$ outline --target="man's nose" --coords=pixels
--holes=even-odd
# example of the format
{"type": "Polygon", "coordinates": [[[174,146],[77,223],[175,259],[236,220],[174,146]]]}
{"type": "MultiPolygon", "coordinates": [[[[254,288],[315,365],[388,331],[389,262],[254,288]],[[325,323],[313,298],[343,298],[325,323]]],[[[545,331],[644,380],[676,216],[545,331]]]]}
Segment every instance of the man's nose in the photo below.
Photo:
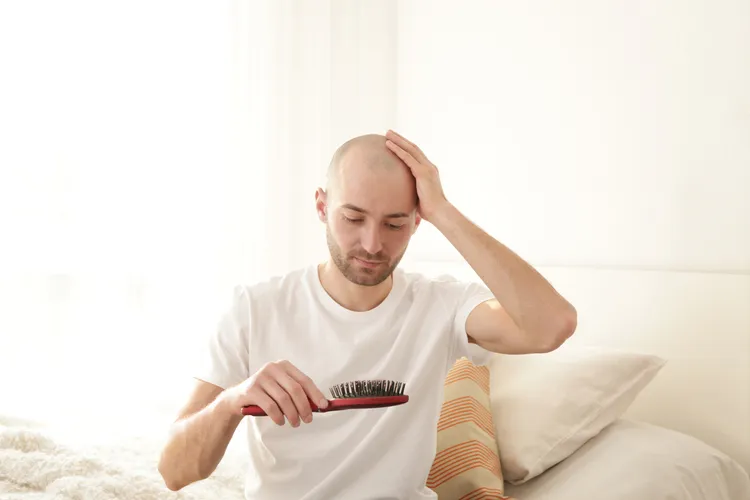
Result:
{"type": "Polygon", "coordinates": [[[363,232],[361,242],[363,249],[370,254],[376,254],[382,250],[382,240],[378,226],[373,227],[371,226],[363,229],[363,232]]]}

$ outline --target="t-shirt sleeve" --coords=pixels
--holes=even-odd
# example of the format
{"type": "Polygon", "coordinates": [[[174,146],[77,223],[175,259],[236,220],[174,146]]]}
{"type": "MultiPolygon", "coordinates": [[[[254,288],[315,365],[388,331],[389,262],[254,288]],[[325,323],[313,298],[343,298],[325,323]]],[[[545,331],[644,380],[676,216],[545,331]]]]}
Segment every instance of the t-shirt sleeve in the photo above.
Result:
{"type": "Polygon", "coordinates": [[[198,354],[199,358],[198,366],[192,375],[196,378],[226,389],[240,383],[249,377],[249,354],[250,300],[246,288],[237,286],[234,290],[228,305],[220,316],[215,328],[208,336],[198,354]]]}
{"type": "Polygon", "coordinates": [[[455,311],[452,329],[452,355],[449,361],[453,362],[463,357],[467,357],[474,365],[486,365],[490,360],[493,353],[475,344],[470,343],[467,335],[466,324],[468,317],[475,307],[484,302],[493,299],[494,295],[485,285],[475,282],[462,282],[447,277],[445,282],[448,293],[449,300],[455,311]]]}

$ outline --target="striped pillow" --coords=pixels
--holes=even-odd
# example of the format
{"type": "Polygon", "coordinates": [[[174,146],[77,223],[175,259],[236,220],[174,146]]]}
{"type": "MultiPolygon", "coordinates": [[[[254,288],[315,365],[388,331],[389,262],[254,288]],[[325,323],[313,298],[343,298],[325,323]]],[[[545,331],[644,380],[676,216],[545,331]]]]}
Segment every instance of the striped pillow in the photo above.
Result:
{"type": "Polygon", "coordinates": [[[453,365],[446,378],[444,388],[444,400],[439,417],[436,455],[427,480],[427,486],[438,494],[439,499],[462,500],[504,499],[504,483],[491,413],[489,371],[488,367],[475,365],[465,358],[461,358],[453,365]]]}

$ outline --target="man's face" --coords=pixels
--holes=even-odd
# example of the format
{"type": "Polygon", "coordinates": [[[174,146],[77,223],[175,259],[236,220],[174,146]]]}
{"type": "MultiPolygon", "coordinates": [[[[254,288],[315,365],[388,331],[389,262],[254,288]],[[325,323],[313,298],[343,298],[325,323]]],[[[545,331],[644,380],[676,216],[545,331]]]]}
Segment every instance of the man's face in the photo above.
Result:
{"type": "Polygon", "coordinates": [[[386,280],[398,265],[419,222],[416,213],[416,194],[413,177],[405,166],[394,169],[364,168],[342,169],[336,188],[331,192],[319,195],[318,210],[324,207],[327,243],[332,260],[348,280],[359,285],[374,286],[386,280]]]}

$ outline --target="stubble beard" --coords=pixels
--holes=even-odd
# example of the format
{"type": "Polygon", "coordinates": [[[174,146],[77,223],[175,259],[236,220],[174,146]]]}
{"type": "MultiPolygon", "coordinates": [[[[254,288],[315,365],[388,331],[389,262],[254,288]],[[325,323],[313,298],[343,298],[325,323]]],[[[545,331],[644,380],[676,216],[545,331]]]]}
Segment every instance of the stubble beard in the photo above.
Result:
{"type": "Polygon", "coordinates": [[[345,255],[334,239],[329,228],[327,226],[326,235],[327,244],[331,258],[334,263],[346,279],[355,284],[365,286],[375,286],[383,282],[391,276],[403,257],[405,250],[385,268],[370,269],[365,267],[358,267],[352,257],[358,257],[366,260],[375,261],[380,261],[389,260],[381,254],[369,254],[362,250],[351,255],[345,255]]]}

